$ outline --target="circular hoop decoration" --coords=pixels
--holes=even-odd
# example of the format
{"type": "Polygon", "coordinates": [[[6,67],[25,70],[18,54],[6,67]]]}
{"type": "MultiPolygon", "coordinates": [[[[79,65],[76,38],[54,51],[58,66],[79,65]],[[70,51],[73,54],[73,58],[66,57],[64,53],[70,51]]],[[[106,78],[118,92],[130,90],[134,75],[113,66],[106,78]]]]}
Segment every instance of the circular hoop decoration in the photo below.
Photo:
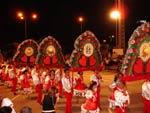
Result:
{"type": "Polygon", "coordinates": [[[150,57],[150,43],[143,43],[140,48],[140,57],[145,63],[150,57]]]}
{"type": "Polygon", "coordinates": [[[94,48],[92,44],[90,43],[86,43],[83,48],[83,53],[86,57],[90,57],[93,53],[94,52],[94,48]]]}
{"type": "Polygon", "coordinates": [[[53,48],[55,47],[51,45],[47,47],[46,52],[50,57],[54,56],[56,52],[55,48],[53,48]]]}
{"type": "Polygon", "coordinates": [[[30,56],[34,54],[33,53],[34,51],[32,47],[27,47],[25,50],[25,52],[26,56],[30,56]]]}

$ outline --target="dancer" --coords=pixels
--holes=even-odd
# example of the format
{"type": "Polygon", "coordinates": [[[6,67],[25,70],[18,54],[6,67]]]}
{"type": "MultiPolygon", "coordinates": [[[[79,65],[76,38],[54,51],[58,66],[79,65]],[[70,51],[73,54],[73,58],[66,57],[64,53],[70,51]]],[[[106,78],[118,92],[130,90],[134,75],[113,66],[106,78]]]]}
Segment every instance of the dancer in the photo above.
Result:
{"type": "Polygon", "coordinates": [[[40,72],[40,68],[39,70],[36,66],[32,71],[31,73],[33,80],[33,82],[35,86],[36,91],[38,95],[37,97],[37,101],[40,105],[41,104],[42,98],[43,85],[43,81],[41,80],[43,80],[41,75],[40,72]]]}
{"type": "Polygon", "coordinates": [[[44,85],[44,90],[47,92],[49,90],[50,86],[50,73],[49,69],[46,69],[45,74],[46,72],[44,83],[43,87],[44,85]]]}
{"type": "Polygon", "coordinates": [[[72,87],[73,83],[72,76],[70,74],[69,68],[65,68],[64,71],[64,75],[62,79],[62,83],[65,95],[66,99],[66,102],[65,113],[72,113],[72,91],[73,85],[72,87]]]}
{"type": "Polygon", "coordinates": [[[115,74],[114,81],[108,86],[110,87],[108,87],[111,92],[111,94],[108,100],[109,101],[109,105],[108,109],[109,113],[113,113],[112,112],[115,108],[115,102],[114,95],[113,94],[117,87],[117,84],[116,83],[119,78],[119,74],[117,74],[116,76],[115,74]]]}
{"type": "Polygon", "coordinates": [[[22,75],[21,76],[21,84],[23,88],[23,94],[27,95],[25,94],[29,95],[27,96],[30,97],[30,95],[32,92],[32,91],[30,83],[30,78],[31,78],[29,73],[28,72],[27,68],[26,70],[24,70],[22,75]]]}
{"type": "Polygon", "coordinates": [[[101,110],[100,101],[100,87],[101,83],[103,80],[101,75],[100,74],[99,70],[95,70],[94,73],[95,74],[91,76],[90,81],[92,82],[96,82],[97,84],[97,102],[98,108],[99,106],[101,110]]]}
{"type": "Polygon", "coordinates": [[[97,104],[98,104],[97,101],[97,83],[96,82],[92,82],[89,87],[89,88],[86,93],[86,95],[85,93],[86,100],[84,104],[82,104],[81,109],[81,113],[99,113],[100,110],[97,104]]]}
{"type": "Polygon", "coordinates": [[[16,67],[14,66],[12,66],[12,68],[9,73],[9,77],[11,78],[12,84],[12,91],[14,95],[16,95],[17,81],[18,81],[16,67]]]}
{"type": "Polygon", "coordinates": [[[55,76],[55,70],[53,69],[51,70],[50,71],[50,88],[53,87],[57,86],[56,85],[55,76]]]}
{"type": "Polygon", "coordinates": [[[56,69],[55,76],[55,80],[58,87],[58,94],[61,99],[62,97],[62,80],[61,82],[62,76],[62,69],[58,69],[57,71],[56,69]]]}
{"type": "Polygon", "coordinates": [[[113,94],[114,94],[115,105],[115,109],[116,113],[126,113],[126,109],[127,107],[130,103],[129,95],[124,81],[120,79],[116,79],[118,80],[116,81],[117,87],[115,89],[113,94]]]}
{"type": "Polygon", "coordinates": [[[76,99],[77,104],[78,103],[80,103],[82,98],[80,97],[84,97],[85,93],[85,89],[84,85],[85,87],[84,82],[83,75],[83,71],[79,71],[75,79],[75,85],[74,92],[74,96],[78,97],[76,99]]]}
{"type": "Polygon", "coordinates": [[[142,85],[142,94],[144,106],[144,110],[143,113],[150,113],[150,79],[147,79],[142,85]]]}

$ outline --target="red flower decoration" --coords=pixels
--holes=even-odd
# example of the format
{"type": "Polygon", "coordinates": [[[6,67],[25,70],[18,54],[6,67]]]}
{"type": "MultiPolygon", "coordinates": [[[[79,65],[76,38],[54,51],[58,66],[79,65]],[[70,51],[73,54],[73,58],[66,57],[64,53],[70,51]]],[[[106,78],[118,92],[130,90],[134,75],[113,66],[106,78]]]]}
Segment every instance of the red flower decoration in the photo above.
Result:
{"type": "Polygon", "coordinates": [[[33,56],[30,57],[30,62],[34,63],[35,61],[35,57],[33,56]]]}
{"type": "Polygon", "coordinates": [[[149,32],[150,30],[148,27],[147,29],[146,27],[145,32],[149,32]]]}
{"type": "Polygon", "coordinates": [[[135,42],[138,43],[140,40],[140,38],[136,38],[135,42]]]}
{"type": "Polygon", "coordinates": [[[21,56],[21,61],[26,62],[27,62],[27,56],[25,54],[22,58],[21,56]]]}
{"type": "Polygon", "coordinates": [[[135,48],[132,50],[136,53],[138,53],[138,50],[135,48]]]}
{"type": "Polygon", "coordinates": [[[44,59],[44,64],[50,64],[50,57],[48,56],[47,55],[44,59]]]}
{"type": "Polygon", "coordinates": [[[52,59],[52,64],[54,64],[58,62],[58,58],[55,56],[53,56],[52,59]]]}
{"type": "Polygon", "coordinates": [[[86,66],[87,61],[86,60],[86,56],[84,56],[82,55],[79,60],[79,64],[84,67],[86,66]]]}
{"type": "Polygon", "coordinates": [[[96,63],[96,58],[93,56],[91,56],[89,62],[90,66],[94,66],[96,63]]]}

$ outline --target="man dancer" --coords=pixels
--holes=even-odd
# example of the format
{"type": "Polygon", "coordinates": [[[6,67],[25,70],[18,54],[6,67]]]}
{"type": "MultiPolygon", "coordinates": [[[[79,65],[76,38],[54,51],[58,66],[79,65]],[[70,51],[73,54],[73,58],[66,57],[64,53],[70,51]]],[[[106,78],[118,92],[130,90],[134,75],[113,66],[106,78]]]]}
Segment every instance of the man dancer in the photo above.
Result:
{"type": "Polygon", "coordinates": [[[61,99],[62,96],[62,80],[61,82],[62,78],[62,69],[58,69],[55,73],[55,79],[57,83],[58,89],[58,94],[61,99]]]}
{"type": "Polygon", "coordinates": [[[42,77],[40,73],[40,72],[39,68],[38,70],[36,66],[32,71],[31,73],[33,80],[33,82],[35,86],[36,91],[38,95],[37,100],[38,103],[41,104],[42,98],[43,85],[42,81],[42,77]]]}
{"type": "Polygon", "coordinates": [[[72,113],[72,88],[73,84],[71,83],[73,83],[72,76],[71,77],[70,72],[68,68],[64,69],[64,76],[62,78],[62,84],[64,91],[66,99],[66,109],[65,113],[72,113]]]}
{"type": "Polygon", "coordinates": [[[14,95],[16,95],[17,81],[18,81],[16,68],[13,64],[12,68],[9,73],[9,77],[11,78],[12,82],[12,91],[14,95]]]}

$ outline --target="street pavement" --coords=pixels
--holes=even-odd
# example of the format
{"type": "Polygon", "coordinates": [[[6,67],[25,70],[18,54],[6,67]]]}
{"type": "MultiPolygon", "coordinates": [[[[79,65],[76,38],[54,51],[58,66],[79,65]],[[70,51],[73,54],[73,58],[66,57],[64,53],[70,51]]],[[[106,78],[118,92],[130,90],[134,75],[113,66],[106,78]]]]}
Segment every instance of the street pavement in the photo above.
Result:
{"type": "MultiPolygon", "coordinates": [[[[19,113],[20,109],[25,106],[28,106],[32,108],[33,112],[34,113],[41,113],[42,109],[42,106],[36,102],[37,95],[34,90],[30,97],[29,97],[26,95],[21,94],[18,90],[17,95],[13,95],[10,88],[5,87],[7,86],[1,85],[0,86],[0,96],[8,97],[13,101],[14,105],[14,107],[17,113],[19,113]]],[[[128,90],[130,97],[130,102],[131,100],[129,107],[128,105],[127,113],[142,113],[143,109],[143,106],[141,94],[141,86],[143,82],[143,80],[139,80],[141,81],[128,82],[127,85],[128,90]]],[[[108,113],[108,99],[111,93],[108,88],[108,85],[113,81],[114,75],[117,73],[114,71],[105,71],[107,70],[103,71],[102,70],[101,74],[104,80],[101,85],[101,105],[102,111],[101,109],[100,113],[108,113]]],[[[65,113],[65,98],[63,94],[63,98],[60,98],[56,106],[56,113],[65,113]]],[[[85,99],[83,98],[81,103],[76,103],[76,99],[77,98],[73,97],[72,106],[72,113],[79,113],[81,112],[80,108],[82,104],[83,102],[84,104],[85,99]]],[[[86,85],[88,86],[90,80],[90,76],[94,73],[91,71],[87,71],[85,72],[84,73],[84,80],[86,85]]],[[[71,74],[75,74],[77,73],[73,73],[71,74]]],[[[113,113],[115,113],[114,111],[113,113]]]]}

